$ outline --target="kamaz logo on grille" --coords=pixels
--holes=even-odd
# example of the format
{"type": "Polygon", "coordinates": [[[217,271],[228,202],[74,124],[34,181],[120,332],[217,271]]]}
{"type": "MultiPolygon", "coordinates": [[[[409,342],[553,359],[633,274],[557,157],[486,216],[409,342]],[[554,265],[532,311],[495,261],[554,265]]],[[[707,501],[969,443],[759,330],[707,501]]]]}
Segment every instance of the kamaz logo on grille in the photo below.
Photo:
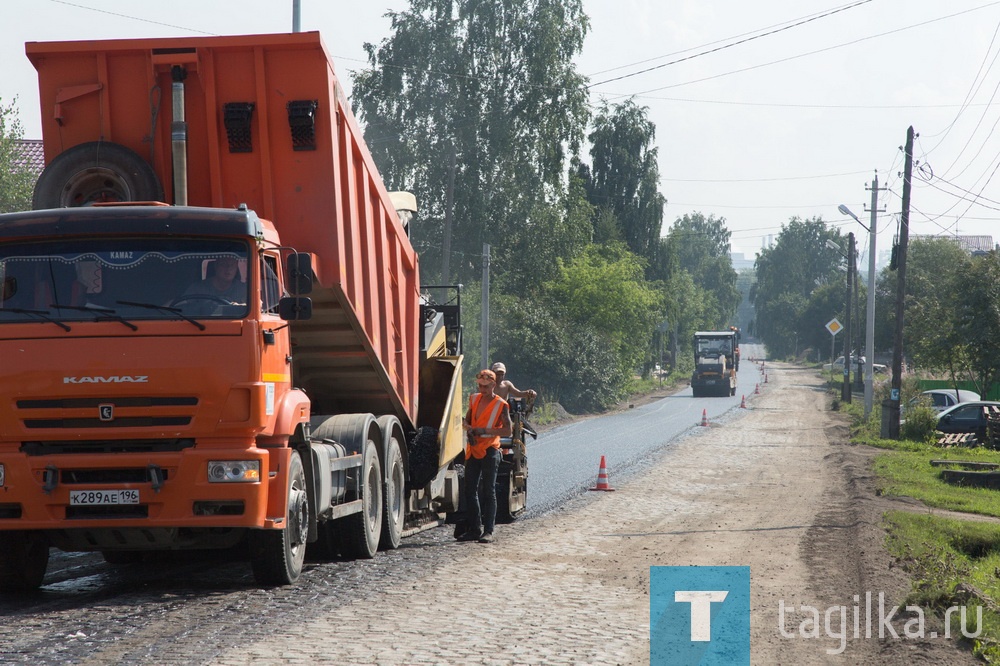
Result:
{"type": "Polygon", "coordinates": [[[124,383],[148,383],[148,376],[142,375],[137,375],[133,376],[93,376],[71,377],[63,377],[64,384],[101,384],[124,383]]]}

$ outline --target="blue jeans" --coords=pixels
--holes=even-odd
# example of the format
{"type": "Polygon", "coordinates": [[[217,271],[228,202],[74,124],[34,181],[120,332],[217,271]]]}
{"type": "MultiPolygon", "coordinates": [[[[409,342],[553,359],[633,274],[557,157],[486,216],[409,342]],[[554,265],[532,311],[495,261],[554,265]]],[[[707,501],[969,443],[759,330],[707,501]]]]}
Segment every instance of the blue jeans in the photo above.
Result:
{"type": "Polygon", "coordinates": [[[473,532],[494,533],[497,503],[496,498],[496,481],[501,455],[499,448],[490,448],[484,458],[480,459],[469,457],[465,464],[465,501],[468,529],[473,532]]]}

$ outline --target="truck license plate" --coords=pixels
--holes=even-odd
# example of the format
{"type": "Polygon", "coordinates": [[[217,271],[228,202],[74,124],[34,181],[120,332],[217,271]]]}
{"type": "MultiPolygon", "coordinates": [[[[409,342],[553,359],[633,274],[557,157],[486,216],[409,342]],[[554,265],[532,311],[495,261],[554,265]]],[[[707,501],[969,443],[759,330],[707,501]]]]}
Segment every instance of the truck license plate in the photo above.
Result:
{"type": "Polygon", "coordinates": [[[70,492],[70,505],[81,506],[114,505],[139,504],[139,491],[136,489],[121,489],[119,490],[79,490],[70,492]]]}

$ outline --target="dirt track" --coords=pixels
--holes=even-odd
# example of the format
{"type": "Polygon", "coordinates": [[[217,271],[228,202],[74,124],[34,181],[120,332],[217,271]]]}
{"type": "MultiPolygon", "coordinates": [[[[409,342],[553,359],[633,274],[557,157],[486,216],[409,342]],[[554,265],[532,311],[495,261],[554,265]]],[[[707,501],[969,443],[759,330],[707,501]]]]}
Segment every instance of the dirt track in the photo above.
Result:
{"type": "MultiPolygon", "coordinates": [[[[547,663],[648,664],[650,565],[750,565],[752,578],[751,603],[752,662],[756,664],[850,663],[854,664],[979,663],[946,639],[850,639],[840,655],[838,639],[782,638],[778,625],[779,600],[788,608],[852,606],[854,594],[883,593],[892,606],[900,602],[910,584],[884,551],[881,515],[890,502],[876,497],[867,464],[873,452],[848,445],[846,420],[830,411],[816,372],[775,363],[763,393],[750,401],[750,410],[685,438],[655,461],[649,471],[619,485],[610,469],[610,480],[617,492],[587,494],[574,500],[563,511],[532,521],[503,527],[494,546],[439,541],[450,557],[407,589],[358,602],[253,645],[219,662],[224,664],[324,662],[348,655],[353,663],[547,663]],[[373,633],[393,638],[385,642],[371,641],[373,633]],[[455,581],[468,581],[456,594],[455,581]]],[[[788,616],[785,631],[796,635],[802,614],[788,616]]]]}

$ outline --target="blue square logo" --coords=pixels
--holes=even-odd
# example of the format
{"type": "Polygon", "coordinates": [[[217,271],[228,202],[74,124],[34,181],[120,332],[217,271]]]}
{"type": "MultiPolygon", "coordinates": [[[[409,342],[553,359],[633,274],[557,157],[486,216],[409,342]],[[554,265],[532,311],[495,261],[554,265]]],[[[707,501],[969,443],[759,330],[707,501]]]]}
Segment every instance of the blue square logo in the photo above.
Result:
{"type": "Polygon", "coordinates": [[[750,567],[677,566],[655,566],[650,568],[650,666],[750,665],[750,567]]]}

